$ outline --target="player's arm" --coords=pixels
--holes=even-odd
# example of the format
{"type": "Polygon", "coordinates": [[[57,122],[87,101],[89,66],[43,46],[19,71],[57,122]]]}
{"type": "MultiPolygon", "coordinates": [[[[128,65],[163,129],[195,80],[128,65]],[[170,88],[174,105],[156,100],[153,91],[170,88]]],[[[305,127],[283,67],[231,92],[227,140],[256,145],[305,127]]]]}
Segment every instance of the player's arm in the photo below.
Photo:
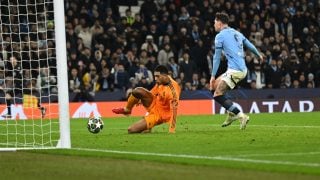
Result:
{"type": "Polygon", "coordinates": [[[219,33],[215,38],[214,45],[214,51],[215,49],[214,55],[212,61],[212,68],[211,77],[213,77],[214,78],[218,70],[220,64],[222,52],[223,46],[223,35],[219,33]]]}
{"type": "Polygon", "coordinates": [[[222,51],[222,48],[218,47],[217,48],[216,46],[215,51],[212,62],[212,71],[211,76],[214,77],[215,77],[216,74],[218,70],[220,63],[222,51]]]}
{"type": "Polygon", "coordinates": [[[216,39],[215,46],[215,51],[212,61],[212,69],[210,83],[210,88],[211,92],[212,90],[214,91],[215,89],[215,85],[214,87],[215,81],[215,77],[219,67],[221,59],[222,51],[222,43],[219,43],[216,39]]]}
{"type": "Polygon", "coordinates": [[[170,123],[169,126],[169,133],[175,133],[176,124],[177,116],[178,103],[178,99],[173,98],[171,101],[170,106],[171,114],[172,112],[171,117],[169,123],[170,123]]]}
{"type": "Polygon", "coordinates": [[[259,60],[263,60],[263,57],[262,56],[257,49],[249,40],[245,38],[243,42],[244,46],[247,48],[257,56],[261,59],[259,60]]]}

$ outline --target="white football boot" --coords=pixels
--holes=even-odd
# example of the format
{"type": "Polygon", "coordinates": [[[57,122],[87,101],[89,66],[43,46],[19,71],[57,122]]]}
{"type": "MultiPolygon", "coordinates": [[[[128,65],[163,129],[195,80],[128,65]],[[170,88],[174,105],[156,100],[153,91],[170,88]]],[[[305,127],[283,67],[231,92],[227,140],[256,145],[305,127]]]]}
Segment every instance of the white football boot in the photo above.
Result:
{"type": "Polygon", "coordinates": [[[230,112],[228,112],[227,115],[226,119],[221,126],[224,127],[226,127],[230,125],[235,121],[238,119],[236,115],[234,113],[230,112]]]}
{"type": "Polygon", "coordinates": [[[243,130],[245,129],[247,124],[248,124],[249,120],[249,116],[245,114],[240,112],[237,116],[239,116],[240,125],[240,129],[243,130]]]}

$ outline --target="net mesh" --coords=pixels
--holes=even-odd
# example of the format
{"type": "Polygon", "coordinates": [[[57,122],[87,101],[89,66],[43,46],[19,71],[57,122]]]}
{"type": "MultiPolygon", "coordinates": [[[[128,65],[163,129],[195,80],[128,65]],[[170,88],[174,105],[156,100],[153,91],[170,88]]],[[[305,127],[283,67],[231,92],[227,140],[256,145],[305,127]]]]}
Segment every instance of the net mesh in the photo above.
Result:
{"type": "Polygon", "coordinates": [[[57,120],[58,115],[57,90],[56,52],[55,48],[53,0],[1,0],[0,7],[0,111],[0,148],[21,147],[49,147],[56,146],[59,138],[59,124],[57,120]]]}

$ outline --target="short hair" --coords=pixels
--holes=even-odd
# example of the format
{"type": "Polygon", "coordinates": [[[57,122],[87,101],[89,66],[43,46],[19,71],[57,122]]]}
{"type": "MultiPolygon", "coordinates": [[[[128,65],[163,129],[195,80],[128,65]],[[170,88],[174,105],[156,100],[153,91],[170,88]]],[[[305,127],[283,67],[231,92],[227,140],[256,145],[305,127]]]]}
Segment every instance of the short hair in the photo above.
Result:
{"type": "Polygon", "coordinates": [[[224,24],[228,24],[229,22],[229,18],[228,14],[220,12],[217,12],[215,16],[215,19],[222,22],[224,24]]]}
{"type": "Polygon", "coordinates": [[[163,74],[168,75],[168,68],[166,66],[162,65],[158,65],[154,70],[154,72],[160,72],[160,74],[163,74]]]}

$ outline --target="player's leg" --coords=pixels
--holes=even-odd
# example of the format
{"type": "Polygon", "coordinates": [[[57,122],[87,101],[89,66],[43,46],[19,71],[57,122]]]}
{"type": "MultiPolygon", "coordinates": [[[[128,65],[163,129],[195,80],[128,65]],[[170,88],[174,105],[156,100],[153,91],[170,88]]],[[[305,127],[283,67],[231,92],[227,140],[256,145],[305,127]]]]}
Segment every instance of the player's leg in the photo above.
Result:
{"type": "Polygon", "coordinates": [[[46,109],[47,111],[46,107],[42,106],[39,100],[39,99],[38,97],[38,102],[37,106],[41,113],[42,118],[44,118],[46,114],[46,109]]]}
{"type": "Polygon", "coordinates": [[[11,118],[12,116],[11,108],[12,100],[12,96],[10,92],[6,92],[5,95],[6,104],[7,108],[7,114],[6,114],[1,117],[7,118],[11,118]]]}
{"type": "Polygon", "coordinates": [[[231,100],[226,98],[224,94],[229,90],[234,88],[238,82],[242,80],[245,77],[246,73],[239,72],[233,73],[225,72],[221,77],[221,79],[218,84],[216,90],[215,88],[214,97],[215,101],[219,103],[222,106],[229,112],[225,121],[222,125],[222,127],[224,127],[228,126],[233,122],[238,119],[240,120],[240,128],[244,130],[249,120],[249,117],[241,112],[240,111],[234,104],[231,100]]]}
{"type": "Polygon", "coordinates": [[[210,89],[211,87],[211,92],[213,96],[214,94],[214,93],[218,85],[221,80],[221,76],[219,76],[219,77],[215,79],[215,83],[213,84],[209,84],[211,85],[210,89]]]}
{"type": "Polygon", "coordinates": [[[112,110],[114,113],[119,114],[123,114],[127,115],[132,113],[131,112],[134,106],[140,102],[141,102],[144,107],[148,107],[152,104],[153,98],[153,96],[151,92],[146,89],[141,87],[137,87],[131,92],[128,98],[127,103],[125,108],[117,108],[112,110]]]}
{"type": "Polygon", "coordinates": [[[140,120],[131,125],[128,129],[128,133],[144,133],[151,132],[151,129],[155,126],[163,123],[163,122],[160,117],[161,117],[159,112],[158,112],[156,107],[152,107],[148,113],[140,120]]]}
{"type": "Polygon", "coordinates": [[[41,117],[44,118],[46,114],[46,109],[47,111],[46,107],[42,106],[40,99],[40,95],[38,91],[31,89],[33,90],[33,94],[36,96],[37,100],[37,106],[41,113],[41,117]]]}
{"type": "Polygon", "coordinates": [[[147,123],[145,119],[144,118],[140,120],[131,125],[128,129],[128,133],[141,133],[146,131],[150,131],[150,129],[148,129],[147,123]]]}

